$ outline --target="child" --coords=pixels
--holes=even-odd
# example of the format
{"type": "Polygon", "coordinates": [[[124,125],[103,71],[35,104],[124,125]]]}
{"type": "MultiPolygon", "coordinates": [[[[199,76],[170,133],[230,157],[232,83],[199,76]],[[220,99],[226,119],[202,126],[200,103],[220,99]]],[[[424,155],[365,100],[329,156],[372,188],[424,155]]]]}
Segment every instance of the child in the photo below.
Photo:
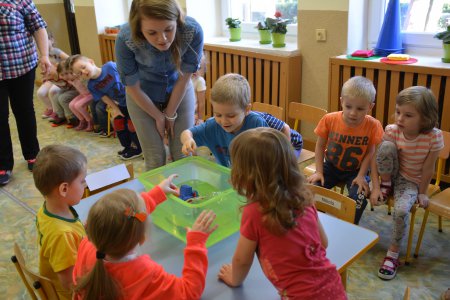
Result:
{"type": "MultiPolygon", "coordinates": [[[[43,119],[49,118],[52,114],[53,110],[50,98],[56,93],[58,92],[59,88],[51,83],[51,82],[44,79],[44,81],[37,91],[37,97],[43,102],[46,107],[46,109],[42,115],[43,119]]],[[[60,49],[55,47],[55,41],[53,35],[50,31],[47,31],[48,34],[49,58],[52,64],[57,65],[61,61],[67,59],[69,56],[64,52],[60,49]]]]}
{"type": "Polygon", "coordinates": [[[204,121],[205,106],[206,84],[204,77],[206,66],[206,60],[204,52],[200,64],[200,69],[193,73],[191,78],[194,88],[196,97],[195,118],[195,125],[201,125],[204,121]]]}
{"type": "Polygon", "coordinates": [[[71,84],[75,87],[79,94],[69,103],[69,108],[75,115],[78,119],[79,123],[75,130],[79,131],[83,130],[87,132],[93,131],[94,127],[92,117],[87,110],[87,107],[92,100],[92,96],[86,86],[88,81],[84,80],[81,80],[80,76],[74,75],[70,70],[70,66],[73,55],[66,60],[65,65],[65,69],[64,78],[71,84]]]}
{"type": "Polygon", "coordinates": [[[349,197],[355,200],[356,204],[355,224],[358,224],[367,203],[366,198],[369,194],[367,172],[376,147],[381,141],[383,133],[383,129],[379,121],[368,114],[374,105],[376,91],[371,81],[361,76],[355,76],[346,81],[342,87],[341,98],[342,111],[329,113],[324,116],[314,130],[318,137],[315,149],[315,158],[316,172],[307,179],[309,183],[317,183],[326,188],[331,188],[340,182],[345,182],[349,193],[349,197]]]}
{"type": "Polygon", "coordinates": [[[301,152],[303,145],[303,140],[301,134],[295,130],[290,128],[286,123],[280,120],[268,113],[254,111],[261,115],[268,125],[268,127],[275,129],[283,133],[290,140],[296,156],[298,158],[301,152]]]}
{"type": "Polygon", "coordinates": [[[230,73],[222,76],[216,81],[211,91],[211,102],[213,109],[214,117],[207,120],[202,124],[183,131],[181,135],[182,151],[186,156],[195,152],[197,146],[207,146],[215,157],[218,163],[229,168],[230,164],[229,152],[228,148],[231,141],[240,133],[246,130],[257,127],[267,127],[267,124],[261,116],[255,113],[250,111],[251,106],[250,97],[250,87],[248,82],[242,75],[230,73]]]}
{"type": "Polygon", "coordinates": [[[149,215],[157,205],[166,199],[165,193],[175,194],[179,192],[171,182],[173,175],[148,192],[143,192],[140,198],[134,191],[126,189],[119,189],[106,195],[93,205],[89,212],[87,223],[87,231],[89,239],[85,239],[81,242],[73,275],[75,286],[75,299],[199,299],[204,289],[208,264],[207,251],[205,244],[209,234],[215,230],[217,226],[211,226],[215,218],[215,214],[211,211],[202,211],[193,225],[192,229],[188,229],[184,265],[181,278],[165,272],[163,268],[155,262],[147,255],[137,255],[137,247],[145,242],[149,215]]]}
{"type": "Polygon", "coordinates": [[[247,203],[243,209],[239,241],[231,264],[223,265],[217,276],[231,287],[239,286],[245,279],[251,266],[255,252],[266,276],[276,288],[282,299],[347,299],[340,276],[335,267],[326,257],[327,238],[314,207],[311,192],[306,188],[302,174],[298,168],[297,161],[289,143],[282,133],[272,128],[259,128],[246,131],[234,139],[231,145],[231,183],[236,191],[247,198],[247,203]]]}
{"type": "Polygon", "coordinates": [[[66,71],[64,66],[65,62],[61,61],[56,67],[57,68],[51,67],[47,80],[58,87],[60,89],[53,95],[51,95],[50,99],[52,103],[53,113],[50,118],[52,119],[52,127],[57,127],[63,124],[67,121],[69,126],[72,125],[77,124],[78,120],[70,109],[69,104],[78,94],[77,90],[65,79],[65,73],[66,71]]]}
{"type": "Polygon", "coordinates": [[[93,60],[81,55],[76,55],[72,58],[70,67],[76,74],[80,74],[83,78],[88,80],[88,88],[94,98],[94,101],[99,101],[101,100],[111,107],[114,126],[121,144],[124,148],[119,156],[122,160],[127,160],[142,156],[142,150],[133,124],[127,109],[126,102],[124,85],[121,83],[115,62],[109,61],[100,68],[96,66],[93,60]]]}
{"type": "Polygon", "coordinates": [[[375,172],[377,168],[381,178],[381,185],[378,185],[378,176],[373,176],[373,190],[370,200],[373,205],[377,205],[380,196],[385,200],[393,193],[395,201],[393,219],[393,228],[391,242],[386,256],[378,272],[379,277],[388,281],[395,277],[399,263],[398,259],[401,242],[406,231],[409,213],[412,206],[417,202],[422,207],[427,207],[428,203],[427,188],[434,174],[435,164],[440,150],[444,147],[442,133],[439,129],[435,128],[438,124],[438,109],[437,102],[431,91],[425,87],[419,86],[413,86],[400,91],[396,99],[395,124],[387,125],[385,131],[382,142],[377,151],[375,172]]]}
{"type": "Polygon", "coordinates": [[[39,271],[41,275],[50,279],[53,283],[60,299],[71,299],[72,272],[76,259],[78,246],[86,233],[84,228],[73,206],[79,203],[83,195],[86,185],[85,179],[86,175],[86,157],[78,150],[62,145],[50,145],[42,149],[37,156],[33,171],[33,176],[36,188],[41,192],[45,200],[38,212],[36,218],[36,225],[38,233],[39,255],[39,271]]]}

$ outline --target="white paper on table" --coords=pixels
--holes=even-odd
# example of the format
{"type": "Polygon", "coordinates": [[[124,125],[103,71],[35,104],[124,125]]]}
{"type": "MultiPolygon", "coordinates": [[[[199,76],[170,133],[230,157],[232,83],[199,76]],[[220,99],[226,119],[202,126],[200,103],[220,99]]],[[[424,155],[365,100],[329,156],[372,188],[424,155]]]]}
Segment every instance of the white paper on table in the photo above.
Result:
{"type": "Polygon", "coordinates": [[[123,180],[130,178],[130,175],[125,165],[126,164],[120,164],[107,169],[90,174],[86,176],[86,182],[89,189],[93,191],[117,182],[123,180]]]}

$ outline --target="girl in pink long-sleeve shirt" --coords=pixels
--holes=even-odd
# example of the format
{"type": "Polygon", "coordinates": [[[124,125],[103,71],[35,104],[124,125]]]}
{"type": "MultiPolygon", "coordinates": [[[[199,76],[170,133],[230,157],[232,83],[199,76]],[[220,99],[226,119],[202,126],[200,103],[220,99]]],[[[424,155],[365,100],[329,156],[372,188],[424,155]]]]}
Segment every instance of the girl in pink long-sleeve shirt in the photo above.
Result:
{"type": "Polygon", "coordinates": [[[147,214],[153,211],[158,204],[167,199],[165,193],[177,194],[177,189],[172,183],[173,174],[150,191],[142,193],[140,198],[133,190],[119,189],[106,195],[93,205],[89,212],[86,229],[89,240],[85,238],[80,244],[78,251],[78,255],[73,274],[75,289],[75,299],[199,299],[204,289],[208,262],[205,244],[209,235],[216,227],[211,225],[216,215],[211,211],[203,211],[187,233],[187,242],[182,277],[177,277],[164,271],[163,267],[154,262],[148,255],[138,255],[135,251],[136,247],[145,241],[145,231],[148,221],[147,214]]]}

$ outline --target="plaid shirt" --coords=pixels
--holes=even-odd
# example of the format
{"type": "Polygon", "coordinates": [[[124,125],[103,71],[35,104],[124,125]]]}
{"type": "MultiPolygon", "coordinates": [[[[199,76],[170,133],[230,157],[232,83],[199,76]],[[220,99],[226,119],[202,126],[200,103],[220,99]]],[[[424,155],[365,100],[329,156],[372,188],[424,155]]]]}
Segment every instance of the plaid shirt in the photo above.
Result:
{"type": "Polygon", "coordinates": [[[37,10],[34,4],[31,0],[0,0],[0,80],[16,78],[25,74],[36,67],[38,58],[33,38],[34,32],[42,28],[46,28],[47,25],[37,10]]]}

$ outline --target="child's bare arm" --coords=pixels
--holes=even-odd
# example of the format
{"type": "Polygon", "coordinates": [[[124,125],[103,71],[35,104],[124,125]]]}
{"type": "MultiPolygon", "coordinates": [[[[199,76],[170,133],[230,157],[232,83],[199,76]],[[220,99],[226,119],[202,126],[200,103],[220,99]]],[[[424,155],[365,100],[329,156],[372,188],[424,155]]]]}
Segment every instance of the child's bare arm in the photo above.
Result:
{"type": "Polygon", "coordinates": [[[435,164],[439,154],[439,151],[432,151],[434,152],[430,152],[425,160],[422,170],[421,179],[421,181],[419,185],[419,191],[418,189],[419,195],[418,199],[419,201],[419,205],[422,207],[427,207],[429,201],[427,193],[428,187],[434,174],[435,168],[435,164]]]}
{"type": "Polygon", "coordinates": [[[370,145],[372,146],[369,146],[365,155],[361,163],[359,171],[357,177],[353,180],[352,185],[357,183],[358,187],[358,193],[359,193],[364,190],[365,195],[369,195],[370,189],[366,180],[365,177],[368,171],[369,167],[370,164],[375,152],[375,145],[370,145]]]}
{"type": "Polygon", "coordinates": [[[323,162],[325,153],[325,149],[327,141],[327,140],[321,137],[318,137],[315,148],[315,158],[316,172],[312,175],[307,178],[308,183],[314,183],[318,181],[320,181],[321,185],[325,184],[324,183],[323,168],[323,162]]]}
{"type": "Polygon", "coordinates": [[[191,131],[188,129],[187,129],[183,131],[180,137],[181,142],[183,146],[182,145],[182,150],[183,154],[187,155],[194,154],[197,147],[197,146],[194,139],[193,140],[193,135],[191,131]]]}
{"type": "Polygon", "coordinates": [[[110,107],[111,107],[112,111],[112,115],[113,119],[119,116],[125,117],[124,116],[120,110],[118,106],[112,99],[105,95],[105,96],[102,97],[102,101],[110,107]]]}
{"type": "Polygon", "coordinates": [[[72,276],[73,270],[74,267],[72,265],[71,267],[56,273],[59,280],[64,289],[69,290],[72,288],[73,280],[72,276]]]}
{"type": "Polygon", "coordinates": [[[204,120],[205,101],[205,96],[206,92],[205,90],[201,91],[196,91],[196,95],[198,107],[198,118],[202,120],[204,120]]]}
{"type": "Polygon", "coordinates": [[[257,244],[255,241],[250,240],[246,238],[241,235],[239,239],[238,244],[233,257],[232,264],[226,264],[222,266],[219,272],[218,277],[228,285],[232,287],[236,287],[242,284],[246,277],[251,267],[253,260],[257,244]]]}

